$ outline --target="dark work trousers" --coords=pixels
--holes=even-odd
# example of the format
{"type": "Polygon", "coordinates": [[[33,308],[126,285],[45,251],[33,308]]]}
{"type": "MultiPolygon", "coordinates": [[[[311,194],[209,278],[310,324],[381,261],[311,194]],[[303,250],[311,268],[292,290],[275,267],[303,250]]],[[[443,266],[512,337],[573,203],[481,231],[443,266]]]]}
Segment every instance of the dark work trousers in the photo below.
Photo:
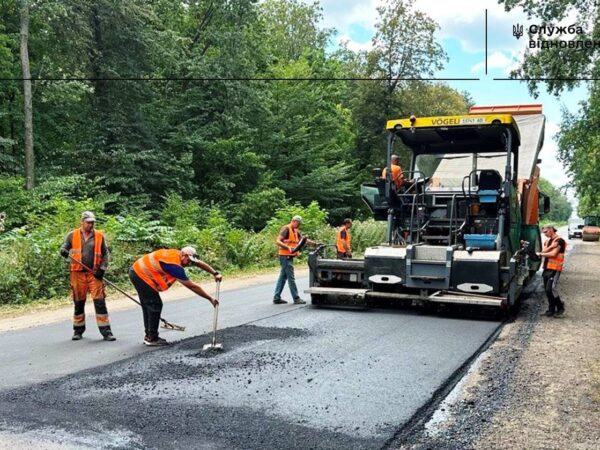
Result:
{"type": "Polygon", "coordinates": [[[142,309],[143,315],[145,334],[150,340],[156,339],[159,335],[158,331],[163,304],[158,292],[151,287],[134,272],[133,268],[130,268],[129,273],[129,277],[137,292],[139,297],[142,309]]]}
{"type": "Polygon", "coordinates": [[[544,289],[548,299],[548,308],[551,313],[564,310],[564,304],[561,300],[559,295],[557,291],[557,287],[559,279],[561,272],[559,271],[544,269],[542,275],[544,283],[544,289]]]}
{"type": "MultiPolygon", "coordinates": [[[[104,336],[107,332],[111,332],[111,328],[108,319],[108,313],[105,299],[94,299],[93,301],[95,309],[97,323],[100,333],[104,336]]],[[[85,323],[85,300],[76,300],[74,303],[74,333],[83,334],[86,328],[85,323]]]]}

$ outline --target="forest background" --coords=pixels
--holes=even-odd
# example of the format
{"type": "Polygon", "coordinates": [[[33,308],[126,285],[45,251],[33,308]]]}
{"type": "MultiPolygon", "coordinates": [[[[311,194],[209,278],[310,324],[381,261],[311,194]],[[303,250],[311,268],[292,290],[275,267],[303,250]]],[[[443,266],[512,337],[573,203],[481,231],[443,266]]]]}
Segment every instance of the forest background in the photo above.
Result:
{"type": "MultiPolygon", "coordinates": [[[[346,216],[355,219],[354,246],[357,252],[383,240],[383,224],[372,222],[359,194],[360,183],[373,180],[373,169],[385,165],[385,120],[410,115],[464,114],[472,103],[469,95],[438,82],[405,80],[431,78],[448,60],[435,38],[436,23],[403,0],[388,1],[378,10],[379,18],[370,51],[354,51],[332,42],[333,30],[323,28],[320,4],[294,0],[126,0],[1,0],[0,9],[0,211],[5,215],[0,230],[0,305],[64,296],[68,290],[67,266],[57,253],[67,231],[77,226],[82,210],[96,211],[99,228],[106,230],[112,253],[110,279],[124,280],[127,267],[140,255],[160,247],[196,245],[202,258],[222,270],[252,269],[276,265],[275,233],[296,213],[305,217],[304,232],[323,242],[334,242],[335,229],[346,216]]],[[[544,179],[542,185],[554,204],[549,220],[564,221],[571,215],[571,206],[557,188],[544,179]]]]}

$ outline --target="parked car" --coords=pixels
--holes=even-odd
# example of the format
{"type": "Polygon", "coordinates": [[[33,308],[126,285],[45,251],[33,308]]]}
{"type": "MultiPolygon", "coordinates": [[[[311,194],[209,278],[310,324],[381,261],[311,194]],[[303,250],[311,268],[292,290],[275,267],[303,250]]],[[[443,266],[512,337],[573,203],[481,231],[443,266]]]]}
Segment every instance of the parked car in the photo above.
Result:
{"type": "Polygon", "coordinates": [[[577,218],[579,219],[570,219],[568,223],[568,237],[569,239],[578,238],[582,238],[582,234],[584,226],[584,221],[585,220],[577,218]]]}

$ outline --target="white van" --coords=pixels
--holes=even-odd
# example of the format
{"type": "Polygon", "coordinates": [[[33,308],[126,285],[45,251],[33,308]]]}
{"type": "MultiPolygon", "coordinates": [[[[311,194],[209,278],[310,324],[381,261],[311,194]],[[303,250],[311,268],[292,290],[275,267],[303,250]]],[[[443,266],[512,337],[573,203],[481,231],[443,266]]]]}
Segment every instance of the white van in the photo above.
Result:
{"type": "Polygon", "coordinates": [[[578,219],[570,219],[568,223],[568,237],[569,239],[578,238],[582,238],[582,230],[584,227],[584,223],[583,219],[582,219],[576,218],[578,219]]]}

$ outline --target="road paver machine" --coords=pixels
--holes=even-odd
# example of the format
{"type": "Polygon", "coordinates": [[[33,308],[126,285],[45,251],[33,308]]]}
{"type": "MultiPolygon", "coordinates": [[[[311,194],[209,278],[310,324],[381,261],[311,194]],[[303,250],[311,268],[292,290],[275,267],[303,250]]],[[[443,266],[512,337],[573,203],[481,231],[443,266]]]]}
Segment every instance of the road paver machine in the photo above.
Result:
{"type": "Polygon", "coordinates": [[[467,304],[506,308],[516,304],[524,285],[538,270],[540,263],[534,252],[541,249],[539,223],[540,211],[549,211],[549,199],[538,191],[539,167],[538,156],[543,144],[545,120],[540,104],[486,107],[472,107],[468,115],[401,119],[388,121],[387,176],[361,186],[361,195],[377,220],[387,221],[386,243],[367,248],[362,259],[334,259],[326,257],[327,247],[320,247],[309,255],[310,280],[308,292],[314,305],[347,306],[367,306],[370,300],[379,299],[416,303],[467,304]],[[408,182],[398,189],[391,179],[391,154],[410,153],[410,167],[404,173],[408,182]]]}

